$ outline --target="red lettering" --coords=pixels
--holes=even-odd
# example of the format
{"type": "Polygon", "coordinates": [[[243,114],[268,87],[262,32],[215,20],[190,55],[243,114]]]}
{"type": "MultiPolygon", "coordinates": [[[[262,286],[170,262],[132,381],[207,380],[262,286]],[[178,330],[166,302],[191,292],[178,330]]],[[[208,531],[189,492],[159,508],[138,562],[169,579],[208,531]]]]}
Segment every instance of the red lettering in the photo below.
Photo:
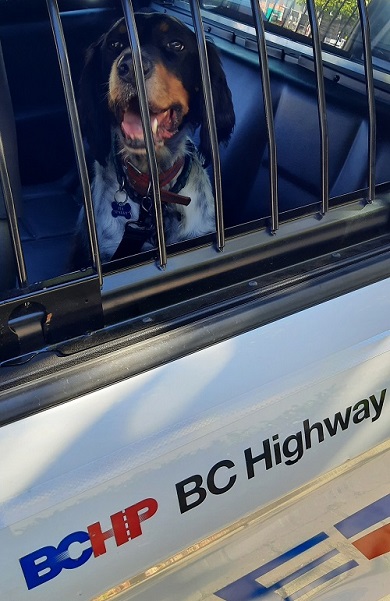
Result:
{"type": "Polygon", "coordinates": [[[106,553],[105,541],[114,535],[113,529],[108,530],[104,532],[102,531],[100,523],[97,522],[87,527],[88,533],[89,534],[93,551],[95,557],[99,556],[106,553]]]}
{"type": "Polygon", "coordinates": [[[105,532],[102,531],[102,527],[100,526],[100,522],[96,522],[87,528],[92,547],[93,553],[95,557],[99,557],[99,555],[103,555],[106,551],[106,546],[105,541],[115,535],[112,529],[105,532]]]}
{"type": "Polygon", "coordinates": [[[131,540],[142,534],[141,522],[151,518],[157,512],[158,504],[156,500],[152,498],[148,498],[141,501],[124,510],[128,525],[131,540]]]}
{"type": "Polygon", "coordinates": [[[94,555],[96,557],[106,553],[106,548],[105,541],[114,536],[117,546],[120,546],[132,539],[142,535],[141,522],[151,518],[156,512],[158,508],[158,504],[156,500],[152,498],[147,498],[125,509],[110,516],[112,527],[113,528],[103,532],[99,521],[93,524],[87,528],[89,534],[94,555]]]}
{"type": "Polygon", "coordinates": [[[119,546],[129,541],[131,537],[129,532],[126,517],[126,513],[125,515],[126,510],[117,513],[110,516],[117,546],[119,546]]]}

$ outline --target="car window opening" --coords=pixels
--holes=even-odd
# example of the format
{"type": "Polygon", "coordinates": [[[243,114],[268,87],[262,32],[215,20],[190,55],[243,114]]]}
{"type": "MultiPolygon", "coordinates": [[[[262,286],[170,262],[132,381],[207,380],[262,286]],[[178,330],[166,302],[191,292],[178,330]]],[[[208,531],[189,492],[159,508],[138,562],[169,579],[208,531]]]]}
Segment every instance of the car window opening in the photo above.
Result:
{"type": "Polygon", "coordinates": [[[234,285],[261,265],[262,273],[290,267],[339,247],[387,233],[388,160],[390,151],[388,92],[377,59],[385,61],[386,28],[379,28],[376,5],[359,0],[330,14],[325,5],[289,3],[222,2],[137,5],[135,12],[129,2],[101,2],[92,9],[81,0],[73,2],[71,10],[53,0],[47,0],[47,9],[38,16],[9,14],[0,29],[3,56],[1,78],[7,99],[0,118],[0,173],[1,177],[0,220],[2,243],[1,321],[9,336],[3,359],[20,353],[21,324],[35,324],[27,350],[86,333],[110,323],[110,311],[117,317],[111,298],[129,290],[120,306],[132,305],[129,316],[139,314],[138,287],[153,308],[172,304],[171,292],[176,283],[182,301],[221,284],[220,274],[227,274],[234,285]],[[79,93],[87,47],[91,70],[98,45],[113,53],[111,73],[97,107],[100,112],[109,97],[111,127],[104,155],[97,147],[102,142],[85,130],[99,118],[90,112],[85,119],[79,93]],[[15,55],[15,29],[21,22],[26,30],[26,45],[40,37],[40,47],[33,46],[30,73],[23,84],[17,79],[18,59],[15,55]],[[101,192],[114,172],[116,188],[108,212],[111,225],[101,224],[101,210],[92,199],[99,184],[101,192]],[[160,151],[184,129],[194,140],[176,142],[185,152],[163,165],[160,151]],[[144,48],[148,27],[155,27],[161,38],[157,68],[144,48]],[[149,99],[156,71],[164,76],[164,87],[170,86],[169,97],[149,99]],[[122,156],[130,146],[136,165],[115,158],[110,176],[104,168],[118,145],[122,156]],[[189,49],[175,29],[173,16],[189,27],[188,39],[194,51],[181,60],[189,49]],[[61,293],[83,308],[79,318],[61,308],[61,293]],[[185,63],[199,70],[199,82],[191,91],[185,63]],[[365,222],[362,208],[376,199],[373,211],[365,222]],[[33,81],[41,61],[48,63],[37,84],[33,81]],[[186,260],[192,279],[189,287],[184,273],[186,260]],[[84,257],[77,264],[72,261],[83,246],[84,257]],[[32,89],[30,102],[26,102],[26,85],[32,89]],[[234,261],[245,266],[241,272],[234,270],[234,261]],[[200,177],[205,159],[207,178],[200,177]],[[161,294],[160,281],[166,286],[167,294],[161,294]],[[67,319],[77,322],[67,331],[67,319]],[[122,233],[115,232],[125,219],[122,233]],[[274,42],[277,30],[280,47],[274,42]],[[199,206],[193,195],[203,199],[199,206]]]}

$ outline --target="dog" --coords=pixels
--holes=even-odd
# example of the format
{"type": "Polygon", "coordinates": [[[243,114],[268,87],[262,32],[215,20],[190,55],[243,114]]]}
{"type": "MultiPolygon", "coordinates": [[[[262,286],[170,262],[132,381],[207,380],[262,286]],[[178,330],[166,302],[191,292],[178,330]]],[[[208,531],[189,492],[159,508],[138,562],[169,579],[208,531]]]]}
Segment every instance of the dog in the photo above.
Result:
{"type": "MultiPolygon", "coordinates": [[[[123,18],[88,49],[80,83],[80,108],[82,129],[94,161],[93,176],[91,186],[100,256],[103,262],[155,247],[156,243],[153,202],[151,198],[149,168],[132,57],[125,22],[123,18]]],[[[169,244],[197,237],[215,231],[214,200],[211,184],[205,168],[210,163],[211,151],[202,88],[201,72],[195,34],[178,19],[161,13],[136,13],[135,17],[140,44],[143,70],[153,139],[160,182],[165,240],[169,244]],[[197,150],[190,138],[199,127],[199,141],[197,150]]],[[[231,94],[218,54],[213,44],[208,41],[207,48],[218,141],[227,143],[234,128],[235,118],[231,94]]],[[[78,236],[81,238],[85,216],[82,208],[78,223],[78,236]]]]}

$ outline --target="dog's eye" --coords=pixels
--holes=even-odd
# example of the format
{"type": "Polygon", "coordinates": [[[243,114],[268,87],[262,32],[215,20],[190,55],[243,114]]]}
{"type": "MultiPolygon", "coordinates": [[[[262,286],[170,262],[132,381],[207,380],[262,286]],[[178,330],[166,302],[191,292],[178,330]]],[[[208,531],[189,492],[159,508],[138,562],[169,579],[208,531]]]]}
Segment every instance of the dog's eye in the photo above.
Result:
{"type": "Polygon", "coordinates": [[[166,48],[171,51],[178,52],[182,52],[185,48],[185,46],[181,41],[177,40],[172,40],[166,44],[166,48]]]}
{"type": "Polygon", "coordinates": [[[121,52],[124,48],[124,44],[121,42],[117,40],[114,40],[109,43],[109,47],[116,52],[121,52]]]}

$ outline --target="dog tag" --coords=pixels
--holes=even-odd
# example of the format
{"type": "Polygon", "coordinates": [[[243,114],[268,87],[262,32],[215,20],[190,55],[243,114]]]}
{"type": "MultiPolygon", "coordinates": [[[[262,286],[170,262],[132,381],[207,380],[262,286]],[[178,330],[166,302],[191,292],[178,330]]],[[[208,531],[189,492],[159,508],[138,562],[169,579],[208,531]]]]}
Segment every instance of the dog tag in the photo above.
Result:
{"type": "Polygon", "coordinates": [[[120,203],[115,200],[112,203],[112,216],[115,218],[119,217],[123,217],[128,220],[131,219],[131,207],[129,203],[128,202],[122,203],[120,203]]]}

